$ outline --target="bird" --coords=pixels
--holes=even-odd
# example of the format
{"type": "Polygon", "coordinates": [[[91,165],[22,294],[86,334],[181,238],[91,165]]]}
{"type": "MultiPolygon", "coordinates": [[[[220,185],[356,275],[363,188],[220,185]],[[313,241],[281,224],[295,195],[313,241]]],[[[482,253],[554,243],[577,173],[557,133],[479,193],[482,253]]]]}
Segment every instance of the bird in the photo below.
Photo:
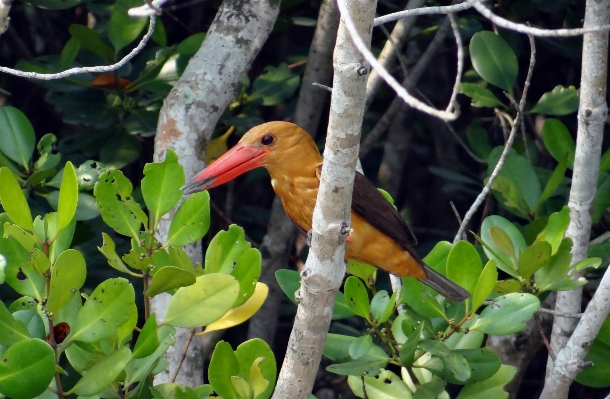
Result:
{"type": "MultiPolygon", "coordinates": [[[[189,181],[182,189],[185,195],[217,187],[248,171],[263,166],[269,171],[272,187],[281,200],[286,212],[293,222],[306,232],[311,231],[313,211],[316,203],[323,160],[313,139],[305,130],[290,122],[272,121],[254,127],[244,134],[236,145],[189,181]]],[[[356,172],[354,181],[351,210],[351,227],[346,243],[345,259],[370,264],[400,277],[411,276],[434,289],[450,301],[460,302],[471,296],[467,290],[440,274],[424,263],[412,247],[418,243],[415,236],[398,212],[363,174],[356,172]]]]}

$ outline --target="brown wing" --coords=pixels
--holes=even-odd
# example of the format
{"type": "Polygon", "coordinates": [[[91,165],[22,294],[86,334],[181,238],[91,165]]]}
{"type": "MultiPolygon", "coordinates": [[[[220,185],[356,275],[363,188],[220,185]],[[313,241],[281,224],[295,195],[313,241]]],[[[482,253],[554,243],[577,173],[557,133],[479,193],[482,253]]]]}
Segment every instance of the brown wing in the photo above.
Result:
{"type": "Polygon", "coordinates": [[[356,171],[352,201],[352,210],[363,218],[375,228],[392,239],[402,247],[410,252],[414,252],[411,247],[417,244],[417,239],[401,216],[397,211],[365,176],[356,171]]]}

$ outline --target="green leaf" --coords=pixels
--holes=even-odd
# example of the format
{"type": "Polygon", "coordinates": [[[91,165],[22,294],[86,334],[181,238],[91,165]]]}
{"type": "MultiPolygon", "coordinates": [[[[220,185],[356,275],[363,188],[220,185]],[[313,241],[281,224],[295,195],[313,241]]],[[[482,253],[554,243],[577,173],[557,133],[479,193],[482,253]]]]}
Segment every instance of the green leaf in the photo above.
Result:
{"type": "Polygon", "coordinates": [[[125,323],[129,318],[131,314],[131,307],[135,302],[135,293],[132,285],[126,280],[122,278],[113,278],[102,282],[91,294],[78,313],[70,335],[66,339],[70,341],[95,342],[111,337],[116,334],[118,327],[125,323]]]}
{"type": "Polygon", "coordinates": [[[525,240],[517,228],[510,222],[502,217],[495,215],[486,217],[481,226],[481,239],[484,244],[484,251],[489,259],[495,259],[497,263],[497,267],[515,278],[519,277],[516,272],[517,266],[515,259],[504,254],[497,248],[491,237],[490,230],[491,226],[496,226],[500,228],[509,235],[513,244],[516,253],[522,252],[526,247],[525,240]]]}
{"type": "Polygon", "coordinates": [[[521,254],[519,260],[519,272],[526,281],[526,285],[532,276],[542,267],[550,261],[552,248],[550,244],[546,241],[540,241],[525,249],[521,254]]]}
{"type": "MultiPolygon", "coordinates": [[[[518,208],[522,213],[526,214],[536,209],[538,203],[541,195],[541,187],[537,176],[532,166],[528,160],[511,149],[506,158],[502,169],[499,175],[507,179],[514,184],[519,199],[518,208]]],[[[497,164],[504,148],[502,147],[495,147],[492,151],[488,160],[488,169],[487,173],[489,177],[497,164]]]]}
{"type": "Polygon", "coordinates": [[[413,397],[411,392],[408,387],[399,376],[388,370],[382,370],[378,376],[370,376],[364,377],[352,376],[348,377],[348,383],[355,395],[361,398],[365,397],[364,391],[366,391],[366,395],[371,399],[410,399],[413,397]],[[363,388],[364,381],[364,389],[363,388]]]}
{"type": "Polygon", "coordinates": [[[35,135],[33,127],[26,116],[19,110],[10,106],[5,106],[0,109],[0,151],[9,158],[22,166],[27,170],[29,169],[29,162],[32,156],[35,146],[35,135]]]}
{"type": "Polygon", "coordinates": [[[27,328],[21,321],[15,320],[13,316],[6,307],[2,301],[0,301],[0,345],[8,347],[22,340],[30,338],[27,328]]]}
{"type": "Polygon", "coordinates": [[[188,37],[181,42],[176,48],[176,53],[183,55],[192,55],[196,53],[200,48],[206,36],[206,32],[199,32],[188,37]]]}
{"type": "Polygon", "coordinates": [[[365,335],[359,337],[350,344],[349,349],[349,354],[352,359],[356,360],[360,358],[368,352],[373,344],[371,335],[365,335]]]}
{"type": "Polygon", "coordinates": [[[167,47],[167,34],[164,26],[161,20],[157,18],[155,26],[151,39],[162,47],[164,48],[167,47]]]}
{"type": "Polygon", "coordinates": [[[422,283],[415,279],[410,277],[403,277],[400,298],[400,303],[405,303],[418,313],[431,318],[436,318],[441,317],[445,319],[447,318],[439,302],[427,290],[429,289],[423,287],[422,283]]]}
{"type": "Polygon", "coordinates": [[[147,20],[144,18],[132,18],[127,13],[128,9],[141,5],[140,0],[118,0],[112,8],[112,12],[110,20],[108,23],[108,36],[115,49],[117,52],[134,41],[140,34],[146,25],[147,20]]]}
{"type": "Polygon", "coordinates": [[[593,211],[592,218],[593,223],[597,223],[600,221],[603,214],[610,205],[610,174],[605,172],[600,172],[598,180],[598,183],[595,195],[594,207],[593,211]]]}
{"type": "Polygon", "coordinates": [[[236,225],[230,225],[228,231],[221,231],[211,241],[206,252],[205,259],[205,273],[219,273],[232,274],[232,273],[237,262],[244,252],[251,247],[250,243],[245,240],[245,234],[243,229],[236,225]]]}
{"type": "Polygon", "coordinates": [[[504,104],[489,90],[476,84],[472,83],[460,83],[460,93],[464,94],[472,99],[472,105],[476,107],[490,107],[488,108],[504,107],[504,104]]]}
{"type": "Polygon", "coordinates": [[[72,36],[66,43],[63,48],[60,57],[60,65],[62,70],[67,69],[72,63],[76,57],[80,49],[80,42],[72,36]]]}
{"type": "Polygon", "coordinates": [[[542,231],[538,235],[535,242],[547,241],[552,247],[552,254],[556,253],[562,241],[570,221],[570,210],[568,206],[563,206],[560,212],[555,212],[549,216],[548,222],[542,231]]]}
{"type": "Polygon", "coordinates": [[[610,382],[607,377],[610,372],[610,346],[599,339],[601,336],[601,330],[598,338],[594,340],[584,359],[585,362],[593,362],[593,366],[582,370],[576,377],[576,381],[584,385],[597,388],[603,388],[609,386],[610,382]]]}
{"type": "Polygon", "coordinates": [[[523,293],[511,293],[497,298],[481,312],[480,316],[477,320],[470,328],[470,330],[478,330],[487,334],[498,335],[509,335],[521,331],[525,326],[525,324],[540,307],[540,300],[534,295],[523,293]]]}
{"type": "Polygon", "coordinates": [[[142,219],[146,217],[138,205],[131,196],[133,187],[130,181],[120,171],[110,170],[101,175],[99,181],[95,184],[94,193],[97,201],[96,204],[104,221],[119,234],[131,237],[139,241],[139,234],[142,223],[142,219]]]}
{"type": "Polygon", "coordinates": [[[59,255],[52,268],[49,294],[46,307],[46,309],[56,315],[60,309],[72,299],[74,295],[79,295],[78,291],[83,286],[86,276],[86,266],[84,256],[78,251],[70,248],[59,255]]]}
{"type": "MultiPolygon", "coordinates": [[[[371,303],[370,311],[373,318],[383,324],[389,317],[394,303],[390,299],[389,294],[384,290],[379,290],[374,296],[371,303]],[[388,309],[390,310],[388,313],[388,309]]],[[[394,299],[395,297],[394,293],[393,295],[394,299]]]]}
{"type": "Polygon", "coordinates": [[[602,156],[600,162],[600,172],[603,171],[610,169],[610,148],[606,150],[602,156]]]}
{"type": "Polygon", "coordinates": [[[240,371],[238,360],[229,343],[223,341],[219,341],[215,348],[211,358],[210,365],[208,372],[208,379],[213,388],[216,393],[224,398],[236,398],[237,396],[231,380],[231,376],[236,376],[240,371]]]}
{"type": "Polygon", "coordinates": [[[72,393],[81,396],[94,396],[104,391],[124,369],[131,356],[131,351],[126,347],[122,347],[108,356],[103,358],[92,367],[86,373],[67,394],[72,393]]]}
{"type": "Polygon", "coordinates": [[[576,272],[589,268],[597,269],[602,263],[602,259],[600,258],[593,257],[591,258],[587,258],[580,261],[571,266],[575,269],[576,272]]]}
{"type": "Polygon", "coordinates": [[[242,305],[250,298],[254,291],[261,272],[262,261],[260,252],[254,248],[248,248],[239,258],[232,273],[231,274],[236,278],[240,285],[240,290],[238,298],[233,307],[235,307],[242,305]]]}
{"type": "Polygon", "coordinates": [[[114,60],[114,51],[100,39],[99,33],[92,29],[91,29],[83,25],[73,24],[69,26],[70,36],[79,42],[80,46],[102,57],[106,61],[110,63],[114,60]]]}
{"type": "Polygon", "coordinates": [[[24,2],[33,6],[38,7],[45,9],[52,10],[59,10],[73,7],[81,3],[81,0],[28,0],[24,2]]]}
{"type": "Polygon", "coordinates": [[[483,381],[474,382],[467,385],[462,389],[456,399],[486,399],[490,398],[499,399],[504,399],[508,398],[508,393],[504,390],[504,386],[511,381],[516,373],[516,368],[512,366],[502,365],[498,371],[490,378],[483,381]]]}
{"type": "Polygon", "coordinates": [[[478,280],[483,268],[480,256],[472,244],[466,241],[458,241],[453,247],[449,253],[447,260],[447,277],[473,294],[475,290],[478,280]]]}
{"type": "Polygon", "coordinates": [[[374,285],[377,268],[368,264],[363,263],[352,260],[348,260],[346,268],[346,273],[350,275],[358,277],[362,280],[369,286],[374,285]]]}
{"type": "Polygon", "coordinates": [[[341,375],[377,375],[380,371],[388,363],[383,360],[374,360],[366,361],[359,359],[354,361],[337,364],[333,364],[326,367],[326,370],[333,373],[341,375]]]}
{"type": "Polygon", "coordinates": [[[509,279],[507,280],[501,280],[497,281],[494,287],[493,291],[497,292],[501,294],[505,294],[521,292],[522,287],[521,283],[517,280],[513,279],[509,279]]]}
{"type": "MultiPolygon", "coordinates": [[[[16,240],[12,237],[8,236],[0,239],[0,254],[3,254],[0,258],[0,264],[3,268],[5,282],[21,295],[32,297],[39,301],[42,301],[46,282],[44,278],[40,275],[31,262],[31,254],[16,240]]],[[[4,224],[10,220],[5,212],[0,215],[0,237],[4,236],[4,224]]]]}
{"type": "Polygon", "coordinates": [[[78,187],[75,170],[71,162],[68,161],[65,166],[59,197],[57,214],[58,212],[58,226],[57,230],[60,231],[69,225],[75,213],[77,205],[79,193],[78,192],[78,187]]]}
{"type": "Polygon", "coordinates": [[[488,133],[475,119],[471,124],[467,132],[467,137],[468,143],[476,155],[483,159],[488,159],[489,156],[492,150],[489,140],[488,133]]]}
{"type": "Polygon", "coordinates": [[[344,292],[348,307],[356,314],[367,320],[370,320],[370,309],[368,293],[364,283],[358,278],[354,276],[349,276],[345,282],[344,287],[344,292]]]}
{"type": "Polygon", "coordinates": [[[471,370],[470,376],[466,383],[470,383],[478,381],[483,381],[493,376],[501,367],[501,361],[500,357],[490,350],[486,348],[477,348],[475,349],[457,349],[453,351],[463,356],[466,359],[471,370]]]}
{"type": "Polygon", "coordinates": [[[215,273],[198,277],[195,284],[187,287],[181,288],[174,294],[168,306],[165,323],[178,327],[191,328],[204,326],[212,322],[217,320],[230,310],[237,299],[239,292],[239,284],[236,279],[232,276],[220,273],[215,273]]]}
{"type": "MultiPolygon", "coordinates": [[[[19,184],[10,170],[6,167],[2,167],[0,170],[0,199],[5,212],[12,221],[18,226],[25,230],[32,232],[33,230],[33,223],[31,213],[24,194],[19,184]]],[[[0,114],[5,107],[0,109],[0,114]]]]}
{"type": "Polygon", "coordinates": [[[157,271],[151,281],[148,290],[144,293],[148,297],[153,297],[157,294],[181,287],[186,287],[195,284],[196,280],[195,276],[189,272],[173,266],[165,266],[157,271]]]}
{"type": "Polygon", "coordinates": [[[450,382],[459,383],[465,383],[470,377],[470,367],[466,359],[460,354],[456,352],[452,352],[449,356],[441,358],[444,367],[447,372],[451,373],[451,375],[455,380],[450,382]]]}
{"type": "Polygon", "coordinates": [[[572,169],[574,168],[575,147],[575,142],[566,126],[560,121],[549,117],[543,124],[541,133],[544,144],[549,152],[557,162],[561,162],[567,153],[568,155],[567,168],[572,169]]]}
{"type": "Polygon", "coordinates": [[[439,241],[427,255],[423,259],[424,263],[426,264],[436,271],[444,275],[447,275],[446,268],[447,261],[449,253],[453,246],[453,244],[446,241],[439,241]]]}
{"type": "Polygon", "coordinates": [[[252,87],[252,94],[249,98],[249,101],[262,101],[263,106],[271,106],[283,103],[287,98],[291,97],[298,87],[300,80],[299,75],[289,69],[286,63],[281,63],[278,67],[266,66],[266,72],[254,80],[252,87]]]}
{"type": "Polygon", "coordinates": [[[567,115],[575,112],[578,110],[579,102],[579,91],[573,87],[566,88],[558,84],[552,91],[544,93],[534,107],[530,111],[530,113],[536,113],[548,115],[567,115]]]}
{"type": "MultiPolygon", "coordinates": [[[[160,344],[151,355],[140,359],[132,359],[125,367],[125,384],[130,385],[138,381],[143,382],[148,374],[156,374],[154,369],[164,362],[161,357],[171,345],[174,345],[176,341],[175,336],[175,328],[171,326],[166,325],[158,327],[157,334],[160,344]]],[[[161,366],[160,370],[156,372],[157,374],[164,369],[167,365],[166,363],[165,366],[161,366]]]]}
{"type": "Polygon", "coordinates": [[[158,347],[160,343],[157,333],[157,326],[155,312],[149,316],[141,330],[133,350],[132,359],[138,359],[146,357],[152,354],[158,347]]]}
{"type": "Polygon", "coordinates": [[[102,231],[103,242],[101,247],[98,247],[98,249],[106,258],[109,265],[113,268],[119,271],[124,273],[131,274],[132,272],[128,269],[119,256],[116,252],[115,248],[115,244],[109,235],[102,231]]]}
{"type": "Polygon", "coordinates": [[[512,49],[504,39],[490,31],[480,31],[473,35],[469,46],[471,60],[474,68],[481,77],[490,83],[512,94],[516,80],[518,71],[518,66],[517,59],[512,49]]]}
{"type": "Polygon", "coordinates": [[[36,239],[33,235],[25,231],[19,227],[12,224],[8,223],[4,223],[4,237],[12,237],[16,240],[29,252],[33,252],[41,248],[36,239]]]}
{"type": "Polygon", "coordinates": [[[515,257],[515,252],[513,244],[511,239],[509,235],[503,230],[497,226],[490,226],[489,233],[493,243],[499,251],[508,256],[514,259],[515,257]]]}
{"type": "Polygon", "coordinates": [[[55,354],[52,348],[44,341],[37,339],[27,339],[16,343],[8,348],[2,355],[0,362],[0,391],[4,395],[16,399],[29,399],[42,394],[52,381],[55,371],[55,354]]]}
{"type": "Polygon", "coordinates": [[[487,263],[479,277],[476,286],[473,293],[472,302],[472,312],[475,312],[483,303],[487,298],[492,291],[496,283],[498,276],[496,265],[496,261],[492,259],[487,262],[487,263]]]}
{"type": "Polygon", "coordinates": [[[247,341],[239,345],[235,351],[236,356],[240,367],[240,376],[247,380],[254,391],[256,399],[266,399],[270,398],[274,390],[277,373],[277,367],[274,354],[268,344],[261,339],[255,338],[247,341]]]}
{"type": "Polygon", "coordinates": [[[535,281],[541,291],[549,290],[552,285],[562,279],[570,271],[571,267],[572,255],[571,251],[573,244],[571,238],[563,238],[556,253],[551,256],[551,260],[547,263],[535,273],[535,281]]]}
{"type": "Polygon", "coordinates": [[[555,192],[560,185],[564,177],[567,167],[568,153],[566,153],[554,170],[543,191],[539,200],[538,207],[545,201],[551,197],[555,192]]]}
{"type": "MultiPolygon", "coordinates": [[[[328,332],[323,351],[324,356],[335,362],[347,362],[353,360],[349,354],[349,349],[353,343],[357,338],[355,337],[329,333],[328,332]]],[[[384,360],[387,364],[389,358],[385,351],[380,347],[374,344],[373,344],[367,353],[359,358],[360,361],[373,361],[384,360]]]]}
{"type": "Polygon", "coordinates": [[[414,360],[415,353],[424,327],[424,323],[419,323],[412,333],[408,335],[405,343],[400,347],[399,352],[400,360],[403,366],[407,367],[411,366],[414,360]]]}
{"type": "Polygon", "coordinates": [[[203,191],[191,195],[180,205],[171,222],[168,234],[167,246],[183,246],[198,241],[207,233],[210,223],[209,195],[207,191],[203,191]]]}
{"type": "Polygon", "coordinates": [[[145,202],[154,221],[153,231],[161,217],[170,211],[178,202],[183,194],[180,188],[184,185],[185,181],[184,172],[182,167],[178,162],[178,157],[171,149],[167,149],[164,162],[146,164],[144,168],[144,177],[141,184],[142,194],[145,202]]]}
{"type": "Polygon", "coordinates": [[[413,399],[434,399],[442,393],[447,383],[446,381],[440,379],[436,379],[420,385],[415,392],[413,399]]]}
{"type": "Polygon", "coordinates": [[[29,337],[33,338],[44,339],[46,334],[45,329],[45,325],[40,315],[35,310],[19,310],[13,313],[15,320],[20,321],[25,325],[29,335],[29,337]]]}

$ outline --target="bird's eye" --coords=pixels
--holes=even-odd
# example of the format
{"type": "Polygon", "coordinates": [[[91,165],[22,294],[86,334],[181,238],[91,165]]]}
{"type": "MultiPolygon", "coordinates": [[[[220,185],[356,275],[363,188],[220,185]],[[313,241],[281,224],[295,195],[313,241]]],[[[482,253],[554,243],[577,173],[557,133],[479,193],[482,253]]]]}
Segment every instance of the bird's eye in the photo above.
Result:
{"type": "Polygon", "coordinates": [[[269,145],[273,143],[274,139],[274,138],[272,135],[268,134],[261,139],[261,143],[264,145],[269,145]]]}

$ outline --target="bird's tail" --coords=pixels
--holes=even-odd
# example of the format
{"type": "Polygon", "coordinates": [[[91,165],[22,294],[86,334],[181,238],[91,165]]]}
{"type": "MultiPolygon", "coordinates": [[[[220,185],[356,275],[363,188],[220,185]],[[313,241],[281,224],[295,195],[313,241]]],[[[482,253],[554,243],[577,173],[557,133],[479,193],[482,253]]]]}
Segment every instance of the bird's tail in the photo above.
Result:
{"type": "Polygon", "coordinates": [[[424,264],[423,267],[427,275],[428,279],[420,279],[421,282],[432,288],[449,300],[453,302],[460,302],[471,296],[467,290],[438,273],[428,266],[424,264]]]}

